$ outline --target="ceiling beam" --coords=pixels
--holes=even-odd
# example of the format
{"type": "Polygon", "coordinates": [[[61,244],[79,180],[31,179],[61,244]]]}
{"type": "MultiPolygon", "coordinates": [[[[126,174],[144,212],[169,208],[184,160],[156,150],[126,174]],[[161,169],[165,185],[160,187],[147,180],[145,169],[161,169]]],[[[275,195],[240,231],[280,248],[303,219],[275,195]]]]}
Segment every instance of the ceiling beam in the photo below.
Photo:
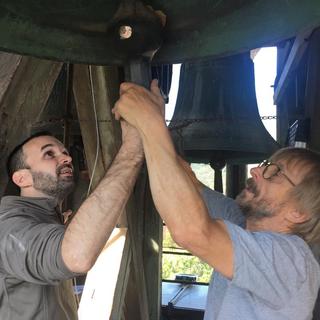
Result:
{"type": "Polygon", "coordinates": [[[295,72],[308,46],[310,36],[313,30],[311,29],[307,29],[297,35],[294,42],[283,69],[274,93],[274,105],[278,105],[284,95],[286,89],[292,78],[295,74],[295,72]]]}
{"type": "Polygon", "coordinates": [[[0,79],[3,79],[0,91],[0,117],[1,121],[0,132],[0,195],[2,195],[7,185],[6,162],[7,156],[18,143],[27,138],[31,131],[32,124],[39,119],[62,67],[62,63],[55,62],[26,57],[21,57],[13,55],[0,54],[0,79]]]}

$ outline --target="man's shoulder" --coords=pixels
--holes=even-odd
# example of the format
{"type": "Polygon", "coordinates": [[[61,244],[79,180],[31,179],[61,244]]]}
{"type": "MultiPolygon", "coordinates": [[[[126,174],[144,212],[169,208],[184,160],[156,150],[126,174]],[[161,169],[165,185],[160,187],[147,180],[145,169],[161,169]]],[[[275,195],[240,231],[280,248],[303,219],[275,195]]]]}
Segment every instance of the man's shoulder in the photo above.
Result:
{"type": "Polygon", "coordinates": [[[1,199],[0,206],[0,219],[4,219],[19,215],[24,215],[29,210],[25,210],[28,208],[27,204],[24,205],[24,202],[22,197],[16,196],[5,196],[1,199]]]}
{"type": "Polygon", "coordinates": [[[293,247],[300,248],[305,251],[311,252],[309,245],[300,237],[294,234],[278,232],[268,231],[260,230],[262,231],[255,231],[245,230],[229,222],[225,222],[228,224],[228,229],[234,233],[244,233],[248,235],[248,239],[259,242],[261,246],[265,245],[274,247],[276,245],[287,248],[288,247],[293,247]]]}
{"type": "Polygon", "coordinates": [[[289,247],[293,247],[300,248],[304,251],[311,252],[311,250],[308,244],[300,237],[296,235],[292,234],[279,232],[265,231],[255,231],[251,233],[255,239],[256,238],[260,243],[269,243],[273,245],[277,244],[281,247],[287,248],[289,247]]]}
{"type": "Polygon", "coordinates": [[[6,231],[3,229],[7,228],[11,230],[12,228],[16,229],[16,228],[34,224],[48,223],[49,224],[60,224],[55,210],[46,204],[46,202],[42,199],[29,199],[25,197],[15,196],[6,196],[1,199],[0,208],[0,229],[6,231]]]}
{"type": "Polygon", "coordinates": [[[318,264],[308,244],[300,237],[296,235],[290,234],[267,231],[251,231],[245,230],[229,222],[225,222],[235,246],[243,246],[246,248],[251,248],[252,252],[256,251],[264,254],[265,258],[269,255],[269,260],[272,261],[274,256],[286,258],[291,261],[298,260],[302,263],[307,258],[311,263],[315,263],[318,267],[318,264]]]}

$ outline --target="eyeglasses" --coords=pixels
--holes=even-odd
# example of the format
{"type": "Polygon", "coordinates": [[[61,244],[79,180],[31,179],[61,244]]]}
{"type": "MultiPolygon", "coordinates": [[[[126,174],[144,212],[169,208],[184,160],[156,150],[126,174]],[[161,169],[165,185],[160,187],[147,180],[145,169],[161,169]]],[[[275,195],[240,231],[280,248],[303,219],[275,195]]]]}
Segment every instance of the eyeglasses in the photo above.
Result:
{"type": "Polygon", "coordinates": [[[265,167],[262,174],[263,178],[267,180],[270,180],[274,177],[279,175],[280,174],[284,177],[285,177],[288,182],[293,186],[297,186],[296,185],[286,174],[285,175],[279,166],[275,163],[273,163],[268,160],[265,160],[261,163],[260,163],[258,167],[265,167]]]}

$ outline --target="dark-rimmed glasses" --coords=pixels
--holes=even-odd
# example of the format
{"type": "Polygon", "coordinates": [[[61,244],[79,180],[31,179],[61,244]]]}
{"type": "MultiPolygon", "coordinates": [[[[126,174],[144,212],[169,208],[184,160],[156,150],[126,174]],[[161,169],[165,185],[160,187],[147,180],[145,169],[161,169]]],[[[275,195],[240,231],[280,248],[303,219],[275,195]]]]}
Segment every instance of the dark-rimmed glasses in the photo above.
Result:
{"type": "Polygon", "coordinates": [[[265,160],[261,163],[260,163],[258,167],[265,167],[262,173],[263,178],[267,180],[271,180],[274,177],[279,175],[280,173],[292,186],[296,186],[296,185],[282,170],[279,166],[279,165],[268,160],[265,160]]]}

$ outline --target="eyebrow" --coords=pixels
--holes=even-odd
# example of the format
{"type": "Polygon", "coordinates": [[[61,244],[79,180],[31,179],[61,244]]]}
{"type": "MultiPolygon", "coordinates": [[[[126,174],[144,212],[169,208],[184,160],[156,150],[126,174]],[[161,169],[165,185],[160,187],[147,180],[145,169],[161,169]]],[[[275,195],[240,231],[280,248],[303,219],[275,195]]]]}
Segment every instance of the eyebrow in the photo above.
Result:
{"type": "Polygon", "coordinates": [[[288,168],[287,163],[285,166],[283,163],[275,162],[284,174],[285,173],[288,171],[288,168]],[[284,172],[285,170],[286,172],[284,172]]]}
{"type": "Polygon", "coordinates": [[[51,144],[47,144],[41,147],[41,151],[42,151],[48,147],[52,147],[55,145],[51,144]]]}
{"type": "MultiPolygon", "coordinates": [[[[40,151],[42,152],[43,150],[49,147],[59,147],[59,145],[55,145],[55,144],[50,143],[48,144],[47,144],[41,147],[40,151]]],[[[63,151],[65,151],[69,154],[68,150],[62,145],[61,144],[63,151]]]]}

